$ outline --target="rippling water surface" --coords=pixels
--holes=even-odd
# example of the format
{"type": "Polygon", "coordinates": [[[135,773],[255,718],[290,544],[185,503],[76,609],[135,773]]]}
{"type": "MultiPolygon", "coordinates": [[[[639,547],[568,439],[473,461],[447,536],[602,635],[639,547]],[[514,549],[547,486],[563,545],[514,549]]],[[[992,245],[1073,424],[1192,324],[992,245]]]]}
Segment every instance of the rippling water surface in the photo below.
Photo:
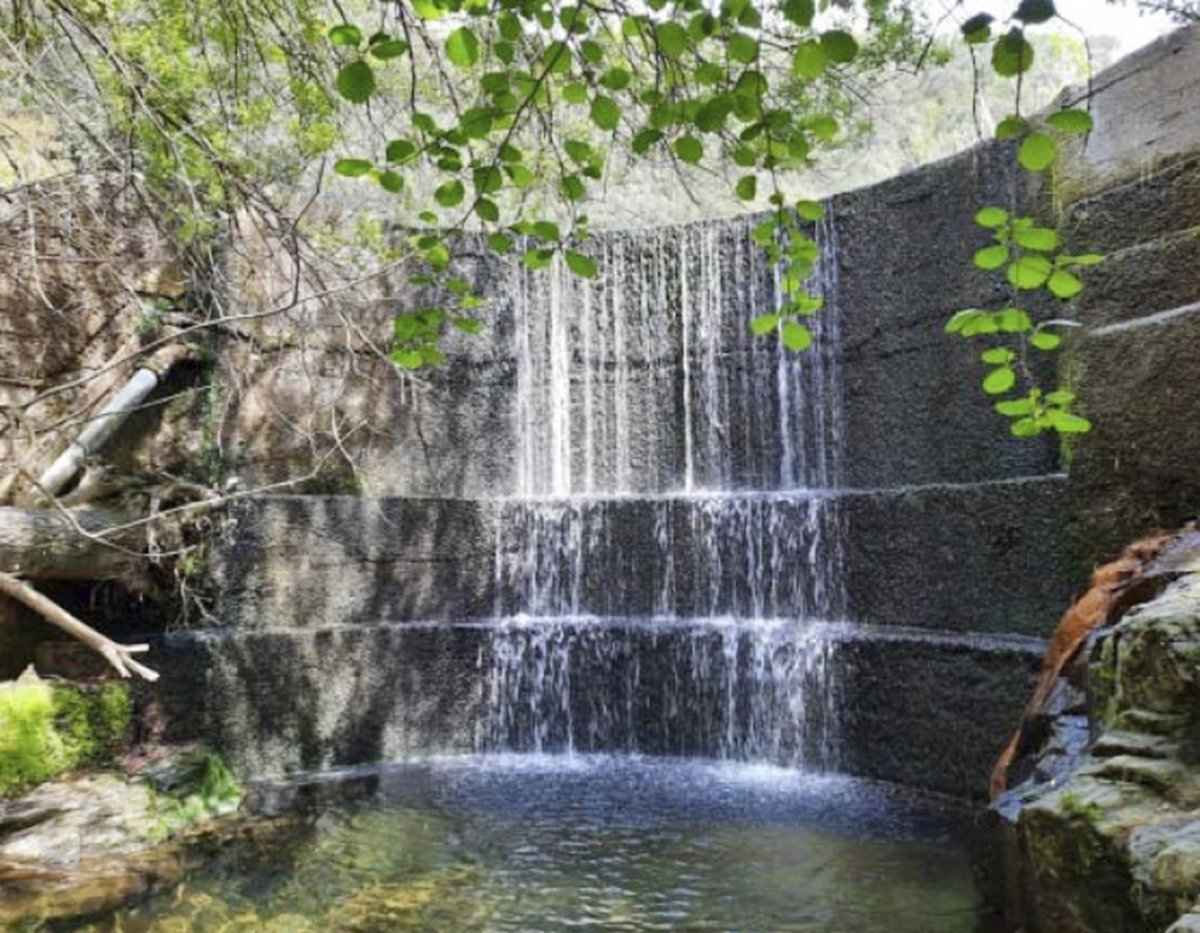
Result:
{"type": "Polygon", "coordinates": [[[221,861],[166,895],[88,927],[92,931],[297,931],[387,931],[564,933],[568,931],[769,931],[773,933],[969,933],[979,929],[981,909],[970,871],[963,825],[953,817],[874,785],[766,766],[658,759],[530,756],[427,760],[368,773],[334,775],[316,785],[278,790],[278,801],[307,805],[312,815],[295,837],[254,854],[221,861]]]}

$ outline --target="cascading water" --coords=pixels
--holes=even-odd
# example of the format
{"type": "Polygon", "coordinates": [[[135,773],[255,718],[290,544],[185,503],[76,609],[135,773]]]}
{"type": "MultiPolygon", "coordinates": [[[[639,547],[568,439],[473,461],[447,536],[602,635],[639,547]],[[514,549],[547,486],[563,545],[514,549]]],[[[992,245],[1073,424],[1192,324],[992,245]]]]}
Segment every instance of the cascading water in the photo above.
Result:
{"type": "Polygon", "coordinates": [[[816,233],[822,256],[810,288],[825,299],[825,308],[809,322],[815,338],[810,352],[795,355],[749,332],[748,320],[780,302],[779,274],[752,240],[753,220],[600,235],[595,241],[602,272],[595,280],[578,279],[556,264],[548,273],[514,270],[506,297],[514,318],[517,392],[517,495],[501,503],[495,547],[496,621],[479,655],[488,690],[476,742],[481,749],[620,750],[767,760],[826,767],[834,765],[836,690],[830,658],[845,605],[841,525],[835,489],[841,443],[837,245],[833,220],[822,221],[816,233]]]}

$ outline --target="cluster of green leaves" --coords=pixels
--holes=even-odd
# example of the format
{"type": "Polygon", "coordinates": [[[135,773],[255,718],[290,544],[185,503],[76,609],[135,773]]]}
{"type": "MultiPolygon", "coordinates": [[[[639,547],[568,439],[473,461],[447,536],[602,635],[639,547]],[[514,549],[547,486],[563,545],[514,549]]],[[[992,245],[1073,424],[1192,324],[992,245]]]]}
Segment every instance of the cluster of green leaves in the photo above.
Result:
{"type": "Polygon", "coordinates": [[[271,206],[273,196],[307,172],[313,160],[334,147],[340,131],[335,119],[337,102],[326,87],[325,0],[160,0],[149,6],[141,0],[80,0],[74,3],[28,2],[26,11],[42,25],[40,34],[51,51],[61,45],[55,78],[63,81],[65,71],[82,72],[81,86],[96,90],[107,127],[97,126],[93,134],[128,140],[146,189],[166,216],[171,232],[186,246],[215,238],[236,212],[248,205],[271,206]]]}
{"type": "MultiPolygon", "coordinates": [[[[447,324],[462,333],[477,334],[483,329],[484,323],[479,317],[471,316],[486,305],[485,299],[473,293],[469,283],[459,278],[450,278],[445,285],[454,300],[439,307],[431,307],[396,315],[393,319],[393,342],[391,357],[396,364],[406,369],[415,370],[443,363],[445,355],[438,345],[447,324]]],[[[427,285],[435,284],[436,279],[428,274],[410,278],[412,284],[427,285]]]]}
{"type": "Polygon", "coordinates": [[[813,334],[802,319],[817,313],[823,306],[823,298],[811,294],[807,287],[819,256],[819,245],[806,233],[805,224],[818,222],[824,215],[825,207],[817,202],[799,201],[793,211],[777,210],[757,225],[751,237],[764,251],[768,259],[777,269],[781,302],[777,310],[754,317],[750,323],[751,331],[758,336],[778,331],[782,344],[790,351],[808,350],[813,341],[813,334]]]}
{"type": "MultiPolygon", "coordinates": [[[[718,7],[698,0],[653,0],[646,4],[597,5],[546,0],[406,0],[394,5],[395,27],[369,33],[348,20],[331,26],[327,35],[341,57],[334,85],[347,102],[366,106],[383,94],[390,76],[410,101],[404,126],[393,127],[380,153],[344,157],[333,166],[340,175],[373,180],[387,192],[433,191],[416,215],[424,228],[409,239],[434,276],[448,274],[455,232],[468,227],[483,230],[489,249],[502,254],[518,249],[528,268],[547,268],[558,255],[572,274],[587,278],[598,274],[597,262],[585,250],[589,218],[580,210],[604,176],[609,151],[619,148],[635,157],[661,154],[689,167],[724,158],[741,170],[731,188],[747,204],[763,198],[775,208],[755,236],[781,268],[785,302],[773,324],[757,319],[755,332],[777,329],[786,347],[804,349],[812,336],[798,318],[815,312],[820,304],[801,287],[815,260],[815,246],[801,227],[820,208],[806,203],[793,213],[780,175],[809,165],[814,151],[837,137],[840,122],[826,107],[795,107],[795,88],[833,80],[859,56],[860,41],[843,28],[815,28],[816,0],[786,0],[778,5],[745,0],[724,0],[718,7]],[[536,186],[550,187],[558,199],[555,208],[529,214],[525,193],[536,186]],[[425,94],[417,73],[438,76],[439,89],[425,94]]],[[[436,341],[452,327],[473,330],[478,299],[463,284],[459,308],[428,309],[397,319],[394,359],[411,369],[441,361],[436,341]]],[[[895,44],[896,22],[885,14],[890,4],[871,0],[871,22],[895,44]]]]}
{"type": "MultiPolygon", "coordinates": [[[[973,264],[980,270],[1004,274],[1010,305],[999,310],[967,309],[956,313],[946,325],[946,332],[970,339],[984,337],[990,345],[980,353],[982,362],[991,367],[982,382],[983,392],[996,397],[995,411],[1010,419],[1010,432],[1017,437],[1034,437],[1048,430],[1071,435],[1090,431],[1090,421],[1071,411],[1076,396],[1062,385],[1048,390],[1038,381],[1041,368],[1030,359],[1036,351],[1051,353],[1062,347],[1064,329],[1078,325],[1065,317],[1037,321],[1034,314],[1020,306],[1040,291],[1063,303],[1075,299],[1085,288],[1078,271],[1104,261],[1095,253],[1069,254],[1062,252],[1058,231],[1027,216],[1016,216],[999,206],[986,206],[975,214],[975,224],[991,233],[992,243],[976,250],[973,264]]],[[[1021,0],[1013,15],[1010,29],[993,36],[994,18],[987,13],[970,18],[963,26],[963,36],[970,45],[992,44],[991,64],[997,74],[1018,79],[1018,112],[1020,78],[1033,65],[1034,51],[1025,33],[1026,27],[1043,23],[1057,15],[1053,0],[1021,0]]],[[[1003,140],[1018,140],[1016,155],[1019,164],[1030,173],[1046,172],[1056,164],[1060,149],[1057,135],[1086,134],[1092,129],[1092,118],[1086,110],[1068,108],[1049,115],[1041,126],[1015,112],[999,123],[996,136],[1003,140]]]]}

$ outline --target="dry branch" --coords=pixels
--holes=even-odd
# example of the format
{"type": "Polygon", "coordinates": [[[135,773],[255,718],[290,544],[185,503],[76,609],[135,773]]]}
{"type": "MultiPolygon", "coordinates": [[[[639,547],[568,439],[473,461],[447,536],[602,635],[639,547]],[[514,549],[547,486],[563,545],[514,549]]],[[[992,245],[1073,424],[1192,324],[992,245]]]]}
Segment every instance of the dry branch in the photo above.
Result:
{"type": "Polygon", "coordinates": [[[8,573],[0,572],[0,591],[15,599],[39,614],[47,621],[66,632],[100,654],[125,679],[135,674],[150,682],[158,681],[159,674],[134,659],[132,655],[146,652],[150,649],[147,644],[123,645],[115,642],[71,615],[56,603],[35,590],[25,582],[8,573]]]}

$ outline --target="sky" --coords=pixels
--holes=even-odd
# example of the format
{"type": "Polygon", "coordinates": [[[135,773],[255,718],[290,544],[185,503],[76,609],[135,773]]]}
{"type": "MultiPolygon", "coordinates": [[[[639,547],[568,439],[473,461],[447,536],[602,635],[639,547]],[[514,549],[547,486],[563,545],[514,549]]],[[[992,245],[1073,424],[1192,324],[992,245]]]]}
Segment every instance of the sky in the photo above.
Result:
{"type": "MultiPolygon", "coordinates": [[[[1113,4],[1100,0],[1056,0],[1056,7],[1063,17],[1083,27],[1090,36],[1113,35],[1118,41],[1118,56],[1124,56],[1178,26],[1169,17],[1162,14],[1147,15],[1138,13],[1132,0],[1125,4],[1113,4]]],[[[1000,18],[1007,18],[1016,6],[1016,0],[965,0],[959,5],[953,0],[925,0],[925,5],[931,17],[936,20],[946,9],[957,6],[969,14],[986,11],[1000,18]]],[[[1055,28],[1064,28],[1058,23],[1055,28]]],[[[966,17],[959,15],[959,21],[966,17]]]]}

